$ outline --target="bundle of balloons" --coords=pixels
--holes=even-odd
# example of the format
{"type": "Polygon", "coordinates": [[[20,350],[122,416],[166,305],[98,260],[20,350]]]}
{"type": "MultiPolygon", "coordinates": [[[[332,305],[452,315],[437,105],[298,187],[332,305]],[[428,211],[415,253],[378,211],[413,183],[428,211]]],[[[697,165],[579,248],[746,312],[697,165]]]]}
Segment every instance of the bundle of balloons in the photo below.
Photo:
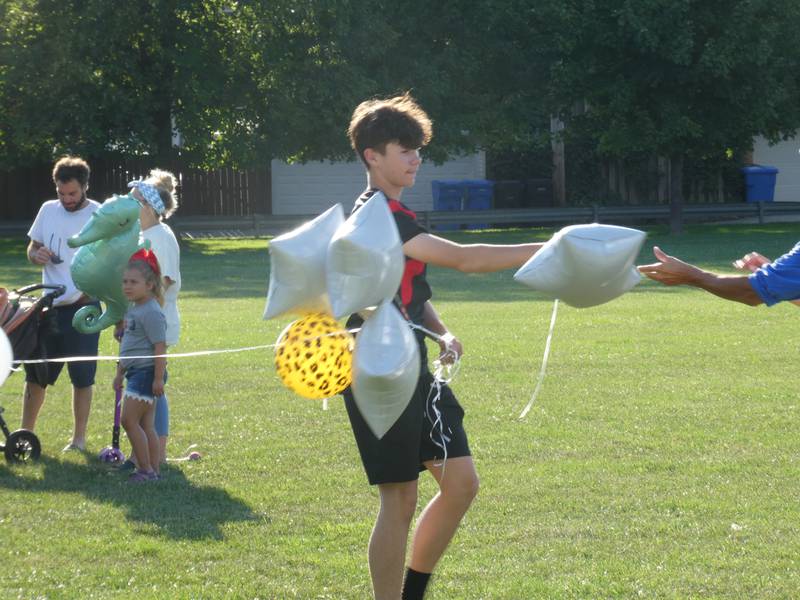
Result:
{"type": "Polygon", "coordinates": [[[319,216],[290,232],[272,239],[269,248],[271,261],[270,282],[264,318],[269,320],[292,312],[303,317],[290,324],[278,338],[275,354],[276,369],[285,385],[303,397],[315,399],[328,398],[351,386],[355,402],[375,436],[381,439],[407,407],[415,388],[420,369],[419,350],[413,333],[392,300],[399,288],[404,268],[402,241],[384,195],[377,192],[355,213],[345,220],[342,206],[337,204],[319,216]],[[337,319],[369,309],[369,313],[356,340],[338,324],[337,319]]]}
{"type": "MultiPolygon", "coordinates": [[[[392,301],[401,282],[404,266],[402,241],[384,195],[378,192],[346,220],[339,203],[296,229],[273,239],[269,247],[271,261],[270,282],[264,315],[265,320],[293,313],[302,317],[285,328],[276,345],[275,365],[285,385],[303,397],[318,399],[330,397],[351,386],[355,402],[374,435],[381,439],[404,411],[413,395],[420,372],[419,348],[411,328],[392,301]],[[336,320],[359,311],[366,319],[355,341],[336,320]]],[[[646,235],[642,231],[616,226],[593,224],[565,227],[515,273],[515,280],[580,309],[605,303],[630,290],[641,279],[633,264],[646,235]]]]}

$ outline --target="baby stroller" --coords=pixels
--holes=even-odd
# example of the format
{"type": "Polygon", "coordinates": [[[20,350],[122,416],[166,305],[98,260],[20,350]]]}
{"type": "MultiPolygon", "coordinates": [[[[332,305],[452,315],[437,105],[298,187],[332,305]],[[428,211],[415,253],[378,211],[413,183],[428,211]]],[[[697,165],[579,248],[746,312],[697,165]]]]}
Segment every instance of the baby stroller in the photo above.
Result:
{"type": "MultiPolygon", "coordinates": [[[[48,329],[54,327],[48,311],[52,306],[54,299],[65,292],[64,286],[58,285],[35,284],[10,292],[0,287],[0,323],[10,342],[15,360],[46,358],[43,341],[48,329]],[[37,296],[27,295],[38,290],[46,290],[37,296]]],[[[32,432],[22,429],[11,432],[2,416],[3,408],[0,406],[0,427],[7,441],[0,446],[8,462],[20,462],[39,459],[41,447],[38,437],[32,432]]],[[[44,363],[35,365],[37,380],[45,383],[47,376],[47,367],[44,363]]]]}

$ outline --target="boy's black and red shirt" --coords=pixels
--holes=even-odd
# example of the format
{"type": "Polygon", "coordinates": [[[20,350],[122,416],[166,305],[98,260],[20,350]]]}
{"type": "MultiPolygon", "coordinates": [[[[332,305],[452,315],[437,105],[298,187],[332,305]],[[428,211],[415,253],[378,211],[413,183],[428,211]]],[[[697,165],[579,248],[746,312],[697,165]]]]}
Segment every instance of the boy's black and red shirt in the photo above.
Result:
{"type": "MultiPolygon", "coordinates": [[[[400,286],[396,298],[403,307],[407,317],[416,324],[422,324],[423,318],[424,304],[433,296],[426,279],[426,263],[405,256],[405,266],[400,286]]],[[[427,229],[418,223],[416,214],[398,200],[388,199],[387,203],[394,218],[403,244],[421,233],[427,233],[427,229]]],[[[371,188],[364,191],[354,204],[353,213],[360,209],[378,190],[371,188]]]]}

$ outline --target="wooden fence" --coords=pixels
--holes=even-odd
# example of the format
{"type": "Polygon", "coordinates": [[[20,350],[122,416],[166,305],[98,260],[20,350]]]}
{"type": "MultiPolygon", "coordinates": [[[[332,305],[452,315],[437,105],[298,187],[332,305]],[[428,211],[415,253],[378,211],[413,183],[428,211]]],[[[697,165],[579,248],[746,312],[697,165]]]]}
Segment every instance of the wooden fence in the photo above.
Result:
{"type": "MultiPolygon", "coordinates": [[[[242,171],[226,168],[209,171],[189,167],[179,159],[159,162],[146,158],[102,158],[88,160],[91,170],[89,197],[102,201],[115,193],[127,193],[127,181],[147,175],[150,169],[158,167],[173,172],[180,182],[177,191],[181,214],[187,216],[231,216],[235,217],[271,213],[271,177],[269,161],[265,160],[264,167],[242,171]]],[[[56,198],[51,175],[53,164],[48,163],[7,171],[0,171],[0,221],[32,220],[45,200],[56,198]]]]}

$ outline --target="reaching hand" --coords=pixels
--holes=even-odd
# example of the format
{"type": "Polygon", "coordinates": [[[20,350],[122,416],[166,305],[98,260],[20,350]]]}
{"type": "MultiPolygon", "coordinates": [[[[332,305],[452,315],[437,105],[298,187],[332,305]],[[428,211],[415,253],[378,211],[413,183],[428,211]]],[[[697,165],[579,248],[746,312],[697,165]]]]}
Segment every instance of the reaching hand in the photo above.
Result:
{"type": "MultiPolygon", "coordinates": [[[[745,270],[753,273],[763,266],[771,263],[771,260],[757,252],[750,252],[739,259],[733,262],[734,267],[741,270],[745,270]]],[[[791,300],[792,304],[800,306],[800,300],[791,300]]]]}
{"type": "Polygon", "coordinates": [[[651,279],[658,281],[668,286],[688,284],[695,280],[701,272],[698,268],[682,261],[675,257],[668,255],[657,246],[653,248],[655,256],[659,262],[646,265],[642,265],[637,267],[640,273],[651,279]]]}
{"type": "Polygon", "coordinates": [[[754,272],[763,266],[772,262],[771,260],[757,252],[750,252],[739,259],[733,262],[733,266],[741,270],[745,270],[750,272],[754,272]]]}

